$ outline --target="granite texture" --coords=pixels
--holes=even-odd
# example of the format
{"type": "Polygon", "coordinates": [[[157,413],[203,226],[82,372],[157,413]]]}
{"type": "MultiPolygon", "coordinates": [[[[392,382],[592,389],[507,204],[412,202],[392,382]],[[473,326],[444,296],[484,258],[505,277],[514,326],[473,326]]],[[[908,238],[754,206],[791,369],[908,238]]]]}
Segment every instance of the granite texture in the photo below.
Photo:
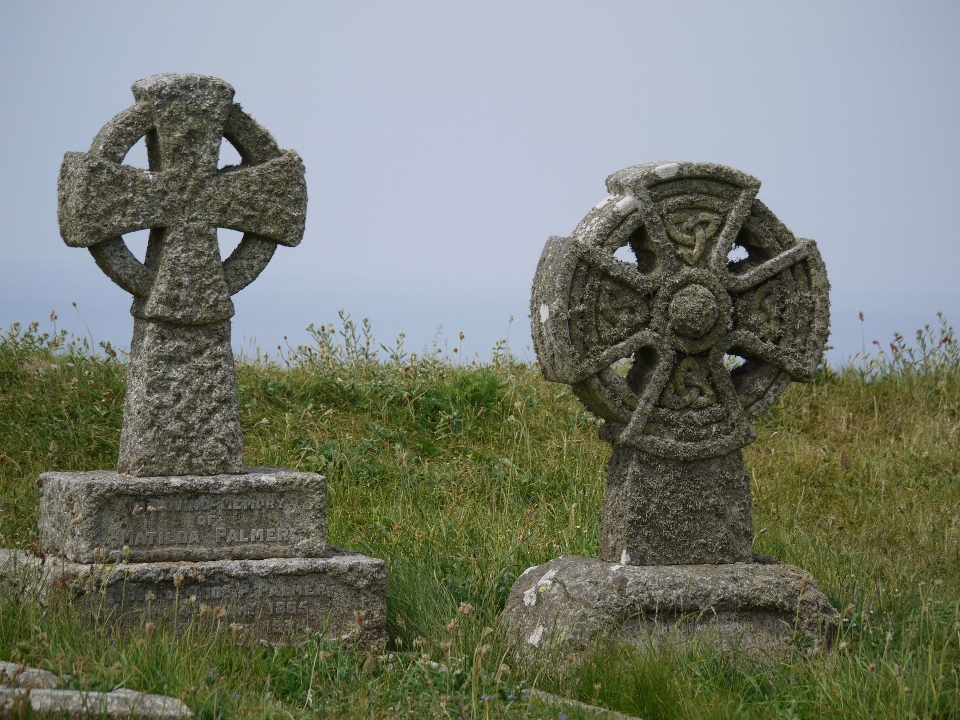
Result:
{"type": "Polygon", "coordinates": [[[579,654],[599,641],[616,640],[644,649],[656,646],[666,638],[681,640],[697,635],[708,636],[722,649],[738,648],[765,653],[786,652],[797,639],[803,638],[814,647],[829,645],[837,632],[840,617],[806,571],[786,564],[734,563],[715,565],[630,566],[604,562],[599,559],[565,556],[526,571],[512,587],[501,620],[519,655],[528,657],[538,652],[579,654]]]}
{"type": "Polygon", "coordinates": [[[230,337],[230,320],[235,310],[230,296],[252,282],[267,265],[278,244],[294,247],[301,241],[305,224],[307,198],[303,163],[295,152],[279,149],[273,138],[233,101],[234,89],[222,80],[206,76],[165,74],[138,81],[132,88],[137,103],[115,117],[96,136],[89,151],[65,154],[58,183],[58,214],[61,236],[70,247],[88,247],[98,265],[115,283],[135,296],[131,310],[135,321],[118,470],[137,476],[234,473],[242,472],[242,447],[230,337]],[[150,237],[144,263],[140,263],[124,245],[122,234],[150,228],[150,237]],[[218,226],[244,232],[243,240],[229,258],[221,260],[217,237],[218,226]],[[149,171],[121,164],[126,153],[143,136],[148,147],[149,171]],[[240,165],[217,169],[221,140],[233,143],[243,160],[240,165]]]}
{"type": "Polygon", "coordinates": [[[143,693],[121,688],[108,692],[83,691],[64,689],[14,689],[0,688],[0,718],[8,717],[13,718],[27,717],[46,718],[104,718],[108,720],[123,720],[136,718],[140,720],[162,720],[194,717],[194,713],[179,699],[167,696],[143,693]]]}
{"type": "Polygon", "coordinates": [[[744,466],[741,452],[737,450],[723,456],[691,462],[647,455],[633,448],[615,445],[610,462],[603,504],[599,558],[607,562],[638,565],[658,565],[751,562],[753,558],[753,532],[750,502],[750,477],[744,466]]]}
{"type": "Polygon", "coordinates": [[[4,591],[37,597],[43,602],[49,593],[64,587],[72,592],[77,608],[118,623],[119,627],[142,632],[148,623],[170,623],[180,630],[192,623],[204,624],[212,630],[243,632],[262,640],[287,645],[304,641],[313,633],[323,633],[329,638],[366,648],[382,649],[386,641],[387,587],[385,561],[328,547],[324,557],[220,561],[99,564],[78,564],[51,555],[42,560],[23,551],[0,550],[0,586],[4,591]]]}
{"type": "Polygon", "coordinates": [[[39,528],[43,551],[77,563],[116,562],[187,561],[321,556],[326,548],[326,479],[321,475],[291,471],[281,468],[248,468],[243,475],[186,476],[135,478],[110,471],[74,472],[50,472],[40,475],[39,528]]]}

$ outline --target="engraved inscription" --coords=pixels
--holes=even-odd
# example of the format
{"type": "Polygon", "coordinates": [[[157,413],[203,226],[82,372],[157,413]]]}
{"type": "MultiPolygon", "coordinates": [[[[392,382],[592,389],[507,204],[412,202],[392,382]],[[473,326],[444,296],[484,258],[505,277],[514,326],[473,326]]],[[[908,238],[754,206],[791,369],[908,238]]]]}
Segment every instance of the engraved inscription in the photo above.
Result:
{"type": "Polygon", "coordinates": [[[299,498],[281,494],[258,494],[247,496],[238,495],[129,499],[124,504],[127,521],[113,531],[115,547],[150,548],[175,545],[184,546],[226,546],[255,543],[268,544],[287,544],[296,542],[300,537],[287,520],[290,513],[300,506],[299,498]]]}

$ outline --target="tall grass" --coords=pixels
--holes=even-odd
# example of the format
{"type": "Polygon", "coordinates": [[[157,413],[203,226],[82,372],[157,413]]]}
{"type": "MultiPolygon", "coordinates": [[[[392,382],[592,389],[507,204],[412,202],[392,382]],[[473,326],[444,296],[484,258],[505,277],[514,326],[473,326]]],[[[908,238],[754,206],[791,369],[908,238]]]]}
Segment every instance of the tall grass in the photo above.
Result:
{"type": "MultiPolygon", "coordinates": [[[[594,656],[580,666],[518,668],[493,628],[513,581],[524,569],[562,554],[595,555],[608,447],[596,439],[596,422],[564,386],[545,383],[536,368],[516,361],[503,342],[483,364],[435,351],[417,355],[377,344],[366,321],[358,327],[344,315],[338,325],[311,328],[312,343],[269,356],[258,353],[238,360],[239,397],[248,465],[280,465],[327,475],[330,543],[386,559],[389,579],[389,658],[379,659],[314,638],[297,649],[260,646],[200,618],[179,638],[148,628],[130,637],[71,611],[62,597],[47,605],[0,598],[0,659],[11,657],[74,675],[73,683],[105,688],[116,684],[180,696],[202,716],[303,717],[313,715],[368,717],[577,717],[578,710],[544,707],[521,693],[531,685],[648,718],[727,717],[956,717],[960,712],[960,450],[960,358],[950,326],[923,329],[914,345],[895,339],[894,346],[836,369],[822,368],[809,385],[793,385],[756,426],[760,439],[744,451],[753,479],[756,550],[809,569],[845,618],[835,652],[759,661],[692,643],[645,656],[626,649],[594,656]]],[[[0,530],[9,546],[36,547],[36,476],[49,469],[93,470],[115,465],[121,420],[125,365],[110,345],[94,353],[88,344],[33,327],[13,327],[0,341],[0,530]]]]}

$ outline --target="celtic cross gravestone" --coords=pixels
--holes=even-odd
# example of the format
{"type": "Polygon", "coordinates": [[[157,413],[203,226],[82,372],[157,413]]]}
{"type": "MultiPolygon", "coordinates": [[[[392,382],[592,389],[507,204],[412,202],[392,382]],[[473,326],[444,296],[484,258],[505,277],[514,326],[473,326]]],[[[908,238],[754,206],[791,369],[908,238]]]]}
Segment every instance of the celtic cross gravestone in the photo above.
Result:
{"type": "Polygon", "coordinates": [[[67,152],[61,170],[58,189],[60,231],[67,245],[88,248],[101,269],[118,285],[133,295],[134,329],[118,467],[121,472],[141,476],[232,473],[243,472],[243,443],[240,429],[230,327],[234,309],[231,296],[251,283],[267,265],[278,245],[298,246],[304,233],[307,199],[303,163],[294,151],[280,150],[271,136],[233,101],[234,88],[215,77],[167,74],[149,77],[134,84],[135,105],[119,114],[100,131],[87,153],[67,152]],[[143,229],[151,230],[144,264],[139,262],[126,247],[122,234],[143,229]],[[218,227],[243,231],[243,239],[230,257],[221,262],[217,237],[218,227]],[[145,137],[150,170],[144,170],[121,164],[130,147],[145,137]],[[217,169],[222,139],[232,142],[242,158],[241,165],[217,169]]]}
{"type": "MultiPolygon", "coordinates": [[[[740,612],[735,628],[755,622],[757,612],[796,616],[800,584],[815,607],[804,615],[807,631],[820,633],[836,614],[820,593],[798,574],[792,596],[782,592],[799,569],[755,563],[749,475],[744,467],[741,448],[756,438],[750,423],[770,407],[792,380],[810,381],[820,361],[828,330],[828,281],[815,242],[795,237],[756,197],[760,181],[735,169],[707,163],[665,162],[634,166],[611,175],[606,182],[611,195],[589,212],[570,237],[551,237],[543,251],[534,280],[531,308],[533,340],[545,378],[570,385],[579,399],[603,421],[601,437],[612,445],[601,523],[599,566],[581,558],[552,561],[566,567],[565,592],[578,585],[575,576],[595,590],[612,563],[620,583],[636,580],[632,595],[619,585],[610,597],[621,597],[625,609],[642,614],[655,607],[662,613],[740,612]],[[730,572],[749,579],[765,599],[748,601],[734,592],[725,609],[720,589],[730,572]],[[672,585],[678,592],[669,602],[658,592],[672,585]],[[686,594],[676,585],[684,580],[700,590],[686,594]]],[[[522,627],[555,607],[546,602],[560,566],[552,566],[517,582],[506,614],[522,627]],[[548,575],[539,606],[540,591],[525,586],[548,575]]],[[[778,633],[757,630],[760,645],[778,633]]],[[[541,644],[534,625],[530,634],[541,644]]]]}
{"type": "MultiPolygon", "coordinates": [[[[223,618],[260,639],[296,641],[318,631],[367,646],[381,646],[386,637],[386,579],[384,561],[326,546],[326,479],[319,475],[273,467],[245,468],[231,339],[232,295],[252,282],[267,265],[278,245],[297,246],[304,233],[307,197],[303,163],[295,152],[280,149],[269,133],[233,102],[234,88],[220,79],[196,75],[156,75],[133,84],[136,103],[102,128],[89,152],[65,154],[58,189],[61,234],[69,246],[86,247],[108,277],[133,295],[134,326],[117,471],[49,472],[40,476],[39,529],[45,562],[14,553],[13,558],[35,568],[41,583],[67,581],[96,613],[116,615],[123,624],[139,627],[145,622],[200,623],[206,617],[223,618]],[[245,232],[242,241],[226,260],[221,260],[217,238],[219,226],[245,232]],[[142,229],[151,231],[143,264],[125,246],[123,234],[142,229]],[[150,166],[145,170],[122,164],[129,149],[144,137],[150,166]],[[243,160],[239,166],[217,168],[222,141],[233,143],[243,160]]],[[[11,565],[0,561],[0,575],[11,565]]]]}

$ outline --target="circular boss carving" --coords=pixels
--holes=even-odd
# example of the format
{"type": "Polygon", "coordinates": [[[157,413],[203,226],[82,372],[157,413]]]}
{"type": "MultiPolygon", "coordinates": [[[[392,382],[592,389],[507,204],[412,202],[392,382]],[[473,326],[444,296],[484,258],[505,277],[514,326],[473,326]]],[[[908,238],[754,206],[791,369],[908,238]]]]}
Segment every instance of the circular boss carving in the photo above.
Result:
{"type": "Polygon", "coordinates": [[[814,241],[798,239],[755,197],[760,184],[755,178],[731,168],[705,163],[652,163],[630,167],[607,178],[609,197],[588,213],[570,237],[549,239],[537,267],[531,304],[533,340],[545,378],[569,384],[588,408],[606,421],[601,437],[663,458],[698,459],[724,454],[750,443],[755,437],[750,423],[775,402],[791,380],[809,381],[818,365],[828,332],[828,285],[825,269],[814,241]]]}

